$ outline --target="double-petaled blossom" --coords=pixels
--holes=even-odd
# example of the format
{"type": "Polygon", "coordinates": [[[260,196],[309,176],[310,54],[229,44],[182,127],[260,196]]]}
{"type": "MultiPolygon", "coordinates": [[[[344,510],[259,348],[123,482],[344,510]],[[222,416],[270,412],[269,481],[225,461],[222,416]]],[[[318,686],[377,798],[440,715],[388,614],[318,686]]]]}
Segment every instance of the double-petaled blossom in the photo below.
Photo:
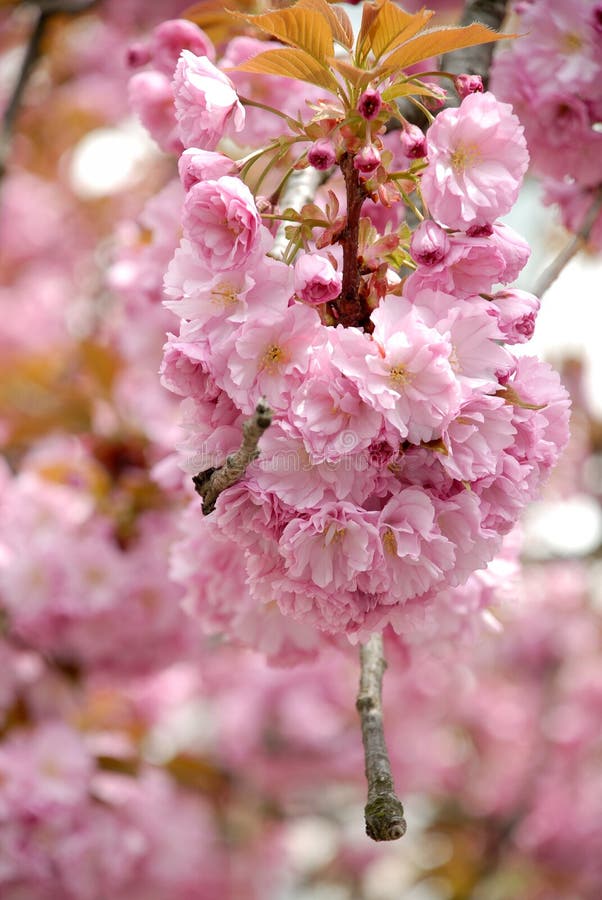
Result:
{"type": "Polygon", "coordinates": [[[528,163],[529,157],[522,127],[508,104],[499,103],[490,92],[469,94],[458,109],[443,110],[436,118],[427,133],[429,163],[422,175],[421,191],[432,216],[445,225],[462,230],[478,225],[487,225],[510,210],[516,200],[528,163]]]}
{"type": "Polygon", "coordinates": [[[371,337],[353,329],[338,329],[333,341],[334,345],[333,362],[340,371],[355,382],[363,399],[378,410],[398,431],[401,437],[415,443],[431,440],[440,435],[442,427],[450,420],[457,410],[460,394],[459,386],[451,365],[452,347],[448,337],[436,330],[428,328],[416,311],[400,298],[388,297],[373,314],[374,331],[371,337]]]}
{"type": "Polygon", "coordinates": [[[330,260],[324,255],[317,253],[306,253],[298,255],[295,265],[295,292],[300,299],[311,305],[319,305],[334,299],[340,294],[342,281],[341,273],[336,270],[330,260]]]}
{"type": "Polygon", "coordinates": [[[213,271],[225,271],[245,265],[258,248],[261,235],[261,221],[253,196],[248,188],[240,179],[226,175],[214,180],[193,184],[187,194],[184,206],[183,223],[184,232],[200,261],[213,271]]]}
{"type": "Polygon", "coordinates": [[[512,344],[527,342],[533,335],[536,317],[540,307],[540,301],[534,294],[518,289],[511,289],[497,292],[492,299],[492,307],[505,342],[512,344]]]}
{"type": "Polygon", "coordinates": [[[174,78],[175,109],[180,138],[185,147],[198,147],[212,151],[230,128],[235,132],[243,130],[245,119],[245,111],[229,78],[222,72],[205,56],[197,56],[188,50],[183,50],[175,71],[174,78]]]}

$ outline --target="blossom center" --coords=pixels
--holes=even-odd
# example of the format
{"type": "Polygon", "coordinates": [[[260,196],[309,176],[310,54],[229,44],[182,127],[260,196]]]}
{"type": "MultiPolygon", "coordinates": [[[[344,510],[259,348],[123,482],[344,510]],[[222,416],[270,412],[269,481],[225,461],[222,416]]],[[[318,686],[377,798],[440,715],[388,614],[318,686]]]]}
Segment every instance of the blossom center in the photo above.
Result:
{"type": "Polygon", "coordinates": [[[570,32],[562,35],[562,49],[568,53],[575,53],[580,51],[583,46],[583,39],[579,34],[570,32]]]}
{"type": "Polygon", "coordinates": [[[389,377],[395,389],[400,389],[402,388],[411,381],[411,376],[404,365],[396,365],[389,368],[389,377]]]}
{"type": "Polygon", "coordinates": [[[382,543],[385,551],[391,555],[397,555],[397,544],[395,536],[391,528],[387,528],[384,532],[382,539],[382,543]]]}
{"type": "Polygon", "coordinates": [[[459,144],[451,155],[450,159],[451,165],[455,172],[460,173],[471,168],[480,161],[481,155],[477,146],[473,144],[459,144]]]}
{"type": "Polygon", "coordinates": [[[238,299],[238,295],[234,286],[227,282],[219,282],[211,292],[211,297],[214,302],[225,307],[236,303],[238,299]]]}
{"type": "Polygon", "coordinates": [[[338,528],[333,524],[328,527],[325,533],[324,540],[324,546],[331,545],[340,542],[346,534],[346,530],[344,527],[338,528]]]}
{"type": "Polygon", "coordinates": [[[271,344],[265,351],[262,360],[261,366],[263,370],[272,373],[278,370],[281,363],[286,361],[286,355],[283,349],[277,345],[271,344]]]}
{"type": "Polygon", "coordinates": [[[449,358],[449,364],[453,372],[457,374],[461,372],[461,367],[459,358],[457,352],[457,347],[452,342],[451,348],[451,352],[449,358]]]}

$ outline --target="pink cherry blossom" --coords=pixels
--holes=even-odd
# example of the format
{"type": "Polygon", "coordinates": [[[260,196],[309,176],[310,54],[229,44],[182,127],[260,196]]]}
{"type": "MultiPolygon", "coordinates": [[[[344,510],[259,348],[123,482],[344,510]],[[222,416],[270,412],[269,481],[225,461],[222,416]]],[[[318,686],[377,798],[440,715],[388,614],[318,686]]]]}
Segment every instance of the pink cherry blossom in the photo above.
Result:
{"type": "Polygon", "coordinates": [[[449,251],[450,247],[449,237],[443,229],[431,220],[427,219],[419,225],[412,235],[410,250],[412,257],[419,265],[430,266],[443,262],[449,251]]]}
{"type": "Polygon", "coordinates": [[[294,394],[291,407],[291,420],[301,433],[305,446],[314,461],[334,460],[366,449],[379,437],[382,423],[382,415],[360,398],[356,385],[336,369],[324,352],[311,366],[299,389],[294,394]]]}
{"type": "Polygon", "coordinates": [[[231,176],[223,176],[217,179],[195,184],[191,187],[186,196],[183,221],[184,231],[194,251],[205,265],[216,272],[225,271],[245,265],[251,256],[260,248],[261,220],[252,194],[243,182],[231,176]]]}
{"type": "Polygon", "coordinates": [[[233,175],[236,171],[236,164],[229,158],[213,151],[199,149],[191,146],[181,154],[178,163],[178,171],[184,188],[187,192],[195,183],[219,178],[224,175],[233,175]]]}
{"type": "Polygon", "coordinates": [[[497,292],[493,297],[492,305],[498,324],[506,342],[510,344],[525,343],[532,337],[535,326],[535,319],[540,307],[540,302],[536,296],[528,292],[517,289],[511,289],[497,292]]]}
{"type": "Polygon", "coordinates": [[[167,152],[178,152],[182,146],[178,132],[173,107],[174,98],[172,85],[170,80],[165,74],[152,70],[137,73],[131,77],[128,87],[129,104],[161,148],[167,152]]]}
{"type": "Polygon", "coordinates": [[[278,315],[270,315],[269,311],[248,320],[243,326],[239,336],[235,339],[234,348],[220,377],[226,391],[244,411],[251,413],[261,397],[265,396],[274,409],[286,409],[291,395],[300,384],[309,364],[307,348],[313,344],[317,346],[324,341],[323,330],[316,312],[306,306],[297,303],[278,315]]]}
{"type": "Polygon", "coordinates": [[[181,140],[185,147],[198,147],[212,151],[230,128],[238,132],[244,127],[245,111],[229,78],[212,64],[206,56],[197,56],[188,50],[183,50],[175,71],[173,86],[175,101],[175,111],[181,140]]]}
{"type": "Polygon", "coordinates": [[[499,103],[490,92],[469,94],[458,109],[446,109],[439,114],[427,133],[429,164],[422,175],[422,193],[433,217],[450,227],[464,230],[474,225],[489,224],[509,211],[516,199],[529,159],[522,127],[508,104],[499,103]]]}
{"type": "Polygon", "coordinates": [[[298,256],[295,265],[295,291],[299,298],[310,305],[318,305],[336,298],[340,293],[342,281],[341,273],[336,270],[329,259],[318,253],[305,253],[298,256]]]}
{"type": "Polygon", "coordinates": [[[244,322],[250,314],[264,313],[269,310],[275,313],[285,313],[293,292],[293,276],[291,268],[280,262],[264,256],[256,259],[250,269],[240,268],[216,273],[197,257],[190,241],[183,239],[172,260],[165,276],[166,307],[182,318],[192,320],[198,325],[204,325],[212,319],[227,320],[234,323],[244,322]]]}
{"type": "Polygon", "coordinates": [[[315,142],[308,151],[308,163],[319,171],[326,171],[336,164],[336,151],[334,145],[330,139],[322,139],[315,142]]]}
{"type": "Polygon", "coordinates": [[[353,505],[346,503],[324,504],[321,509],[308,519],[294,519],[284,530],[280,543],[280,549],[288,574],[300,581],[310,580],[320,588],[355,589],[358,574],[366,572],[372,567],[378,544],[378,535],[373,515],[362,513],[353,505]]]}
{"type": "Polygon", "coordinates": [[[199,57],[204,56],[213,61],[215,57],[215,49],[211,41],[206,34],[191,21],[184,19],[172,19],[163,22],[153,30],[150,47],[151,59],[153,67],[172,78],[182,50],[186,50],[199,57]]]}
{"type": "Polygon", "coordinates": [[[408,488],[394,495],[386,504],[380,513],[378,525],[382,544],[385,569],[390,582],[391,600],[402,602],[425,593],[453,566],[455,557],[454,544],[440,533],[435,516],[435,509],[427,494],[423,490],[408,488]]]}
{"type": "Polygon", "coordinates": [[[355,382],[363,399],[379,410],[389,422],[399,430],[400,435],[415,443],[432,440],[457,411],[460,393],[459,386],[450,364],[451,345],[444,335],[427,327],[416,311],[407,305],[407,300],[389,296],[372,315],[375,328],[371,339],[350,329],[337,332],[333,361],[339,370],[355,382]]]}

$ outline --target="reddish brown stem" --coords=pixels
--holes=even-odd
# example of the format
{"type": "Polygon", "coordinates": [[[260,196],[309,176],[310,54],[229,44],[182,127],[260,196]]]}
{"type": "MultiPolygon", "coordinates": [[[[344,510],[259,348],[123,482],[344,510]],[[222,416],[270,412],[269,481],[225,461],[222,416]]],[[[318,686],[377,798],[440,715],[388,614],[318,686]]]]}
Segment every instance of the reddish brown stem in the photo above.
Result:
{"type": "Polygon", "coordinates": [[[361,325],[364,317],[363,306],[359,293],[360,287],[360,271],[358,259],[359,227],[361,212],[364,199],[364,192],[357,172],[353,164],[353,154],[345,153],[340,161],[340,167],[345,181],[347,205],[347,220],[346,225],[339,239],[343,249],[343,270],[341,294],[336,302],[338,313],[338,321],[345,326],[361,325]]]}

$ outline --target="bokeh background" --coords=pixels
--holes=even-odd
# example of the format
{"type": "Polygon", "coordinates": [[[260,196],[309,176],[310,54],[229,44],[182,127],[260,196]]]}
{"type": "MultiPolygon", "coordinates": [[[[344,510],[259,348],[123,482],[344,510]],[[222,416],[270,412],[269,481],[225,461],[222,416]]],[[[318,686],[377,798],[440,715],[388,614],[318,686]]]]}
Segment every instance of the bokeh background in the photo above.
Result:
{"type": "MultiPolygon", "coordinates": [[[[177,0],[104,0],[90,5],[66,4],[47,21],[16,119],[1,145],[4,170],[0,185],[0,483],[0,897],[13,900],[460,900],[597,900],[602,894],[602,509],[601,257],[592,246],[580,250],[545,295],[531,346],[561,369],[573,403],[571,443],[539,502],[528,510],[515,546],[524,564],[499,563],[501,584],[483,628],[445,646],[406,649],[391,643],[385,691],[386,727],[398,789],[407,806],[408,834],[396,845],[373,845],[363,835],[363,760],[354,703],[358,671],[355,649],[342,647],[309,663],[269,666],[262,655],[207,634],[182,606],[182,590],[170,577],[170,547],[180,536],[179,513],[187,499],[172,456],[179,435],[177,402],[159,383],[161,348],[174,319],[161,305],[162,276],[178,237],[170,195],[175,159],[161,153],[128,108],[128,49],[188,5],[177,0]]],[[[518,285],[531,291],[549,262],[571,239],[535,177],[529,177],[509,221],[534,248],[518,285]]],[[[9,102],[39,10],[34,3],[0,3],[0,103],[9,102]]],[[[434,3],[445,22],[459,15],[457,3],[434,3]]]]}

